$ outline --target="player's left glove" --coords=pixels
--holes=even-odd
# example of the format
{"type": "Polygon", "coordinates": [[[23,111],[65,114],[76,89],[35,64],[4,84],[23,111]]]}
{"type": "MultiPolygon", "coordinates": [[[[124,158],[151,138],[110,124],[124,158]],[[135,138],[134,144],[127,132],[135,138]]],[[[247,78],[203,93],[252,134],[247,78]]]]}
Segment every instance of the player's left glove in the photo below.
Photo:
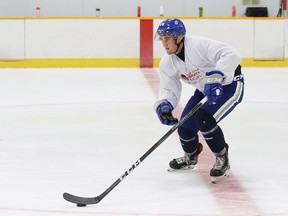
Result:
{"type": "Polygon", "coordinates": [[[224,94],[222,83],[224,74],[221,71],[215,70],[214,71],[206,72],[205,82],[204,93],[207,97],[208,98],[208,102],[211,106],[211,104],[215,104],[218,99],[224,94]]]}
{"type": "Polygon", "coordinates": [[[162,124],[167,125],[173,125],[177,123],[178,121],[178,119],[173,117],[172,112],[174,108],[173,107],[170,102],[164,99],[165,100],[160,100],[156,102],[154,106],[154,110],[155,110],[158,116],[158,117],[162,124]]]}

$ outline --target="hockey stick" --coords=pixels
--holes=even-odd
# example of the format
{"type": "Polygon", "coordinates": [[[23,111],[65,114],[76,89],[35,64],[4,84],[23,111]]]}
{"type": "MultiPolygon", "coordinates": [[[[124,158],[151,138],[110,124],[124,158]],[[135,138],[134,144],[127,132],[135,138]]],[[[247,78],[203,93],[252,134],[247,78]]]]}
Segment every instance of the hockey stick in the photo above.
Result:
{"type": "Polygon", "coordinates": [[[63,196],[64,199],[72,203],[76,203],[78,207],[82,207],[91,204],[96,204],[98,203],[107,195],[125,178],[149,155],[163,142],[177,129],[191,116],[207,101],[207,97],[205,97],[197,104],[176,124],[163,136],[141,157],[120,177],[108,188],[101,194],[99,196],[93,197],[82,197],[73,195],[68,193],[64,193],[63,196]]]}

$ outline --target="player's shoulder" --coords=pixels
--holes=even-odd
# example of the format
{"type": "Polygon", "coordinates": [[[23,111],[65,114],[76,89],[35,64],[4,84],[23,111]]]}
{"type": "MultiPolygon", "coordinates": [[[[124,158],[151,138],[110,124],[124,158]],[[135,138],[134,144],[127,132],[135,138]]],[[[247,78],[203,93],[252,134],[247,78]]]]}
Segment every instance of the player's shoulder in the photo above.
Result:
{"type": "Polygon", "coordinates": [[[197,36],[191,35],[189,36],[185,36],[185,45],[197,46],[197,45],[201,44],[205,44],[209,42],[210,41],[212,41],[209,38],[201,36],[197,36]]]}
{"type": "Polygon", "coordinates": [[[185,40],[193,40],[191,41],[196,40],[200,40],[198,41],[204,40],[208,40],[210,39],[204,36],[194,35],[187,35],[186,37],[185,35],[185,40]]]}
{"type": "Polygon", "coordinates": [[[161,65],[159,66],[166,67],[170,67],[172,63],[172,61],[173,55],[164,54],[166,55],[162,56],[162,57],[159,64],[161,65]]]}

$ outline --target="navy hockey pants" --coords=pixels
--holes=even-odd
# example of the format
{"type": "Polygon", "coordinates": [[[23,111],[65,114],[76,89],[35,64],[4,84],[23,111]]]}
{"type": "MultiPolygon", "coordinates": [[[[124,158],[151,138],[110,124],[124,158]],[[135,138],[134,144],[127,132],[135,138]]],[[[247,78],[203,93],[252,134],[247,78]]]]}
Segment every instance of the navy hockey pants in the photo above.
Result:
{"type": "MultiPolygon", "coordinates": [[[[178,128],[178,133],[180,137],[180,141],[182,145],[183,151],[190,153],[196,151],[198,144],[198,136],[197,134],[200,130],[199,123],[195,117],[199,119],[197,115],[201,113],[207,116],[208,114],[213,121],[215,125],[228,115],[242,100],[244,91],[244,80],[241,74],[240,76],[235,76],[234,80],[231,84],[223,86],[224,93],[223,96],[216,101],[216,104],[210,105],[206,103],[194,114],[185,122],[178,128]]],[[[208,137],[206,141],[212,152],[216,153],[222,150],[225,144],[224,136],[220,128],[217,124],[217,130],[213,135],[214,139],[209,140],[208,137]]],[[[193,96],[189,100],[186,105],[181,115],[181,119],[199,102],[204,98],[204,94],[196,89],[193,96]]],[[[206,139],[205,135],[202,133],[205,139],[206,139]]]]}

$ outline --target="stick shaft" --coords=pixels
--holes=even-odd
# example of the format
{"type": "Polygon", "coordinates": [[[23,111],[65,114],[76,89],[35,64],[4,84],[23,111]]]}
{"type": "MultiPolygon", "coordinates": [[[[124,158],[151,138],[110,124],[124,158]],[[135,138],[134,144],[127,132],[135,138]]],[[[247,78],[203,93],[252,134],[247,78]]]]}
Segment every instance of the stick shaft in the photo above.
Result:
{"type": "Polygon", "coordinates": [[[98,197],[101,200],[113,190],[122,180],[126,177],[147,157],[158,147],[159,147],[161,143],[162,143],[176,130],[189,118],[207,101],[207,98],[205,96],[201,101],[192,108],[184,117],[167,132],[144,154],[125,172],[123,173],[121,177],[120,177],[108,188],[98,197]]]}

